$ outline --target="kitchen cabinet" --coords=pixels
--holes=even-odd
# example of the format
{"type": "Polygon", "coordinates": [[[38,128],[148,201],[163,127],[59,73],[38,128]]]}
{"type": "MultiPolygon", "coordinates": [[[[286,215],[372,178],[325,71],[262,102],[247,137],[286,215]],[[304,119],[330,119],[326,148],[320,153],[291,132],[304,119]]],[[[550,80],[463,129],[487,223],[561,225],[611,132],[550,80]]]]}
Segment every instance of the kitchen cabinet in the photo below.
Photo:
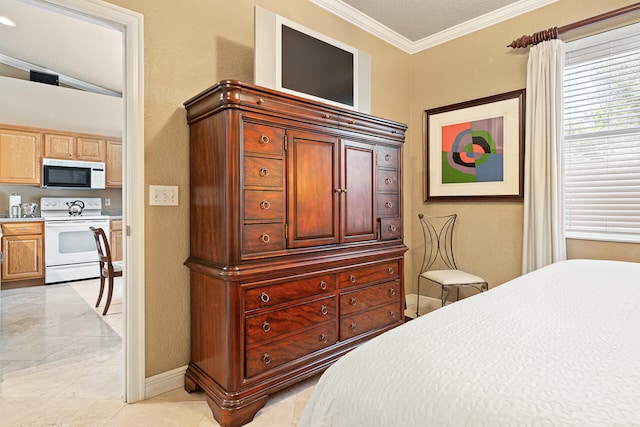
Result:
{"type": "Polygon", "coordinates": [[[185,376],[186,390],[204,389],[215,419],[223,426],[236,426],[248,423],[267,400],[268,394],[323,371],[348,351],[403,322],[404,293],[403,276],[405,246],[402,239],[402,150],[406,125],[235,81],[223,81],[185,102],[190,133],[190,256],[185,263],[191,270],[191,360],[185,376]]]}
{"type": "Polygon", "coordinates": [[[9,127],[0,127],[0,184],[17,184],[40,185],[41,179],[41,165],[42,137],[41,133],[19,128],[9,127]]]}
{"type": "Polygon", "coordinates": [[[44,138],[44,150],[43,157],[48,158],[57,158],[61,159],[100,162],[105,162],[105,140],[102,138],[62,133],[58,134],[50,133],[45,133],[44,138]]]}
{"type": "Polygon", "coordinates": [[[123,179],[122,158],[122,143],[120,140],[108,139],[106,141],[106,163],[105,167],[106,171],[106,188],[121,188],[123,179]]]}
{"type": "Polygon", "coordinates": [[[110,222],[110,248],[112,259],[112,261],[122,261],[123,257],[122,248],[123,250],[123,221],[119,219],[112,219],[110,222]]]}
{"type": "Polygon", "coordinates": [[[15,223],[5,223],[1,224],[2,230],[2,251],[3,255],[2,274],[2,282],[6,282],[30,279],[44,279],[43,238],[43,222],[17,222],[15,223]]]}

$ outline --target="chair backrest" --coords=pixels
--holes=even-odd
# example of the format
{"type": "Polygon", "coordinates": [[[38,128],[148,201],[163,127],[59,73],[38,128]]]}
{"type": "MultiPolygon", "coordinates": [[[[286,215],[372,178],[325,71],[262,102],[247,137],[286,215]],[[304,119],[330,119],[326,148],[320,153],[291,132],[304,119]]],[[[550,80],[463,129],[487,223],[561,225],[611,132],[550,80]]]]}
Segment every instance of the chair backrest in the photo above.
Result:
{"type": "Polygon", "coordinates": [[[424,253],[420,273],[424,272],[430,269],[439,259],[445,268],[452,269],[457,269],[454,253],[453,242],[453,235],[457,214],[441,216],[426,216],[422,214],[418,214],[419,220],[422,228],[424,241],[424,253]]]}
{"type": "Polygon", "coordinates": [[[91,227],[90,228],[94,235],[95,239],[100,262],[105,263],[110,266],[112,264],[109,244],[107,239],[106,234],[102,228],[91,227]]]}

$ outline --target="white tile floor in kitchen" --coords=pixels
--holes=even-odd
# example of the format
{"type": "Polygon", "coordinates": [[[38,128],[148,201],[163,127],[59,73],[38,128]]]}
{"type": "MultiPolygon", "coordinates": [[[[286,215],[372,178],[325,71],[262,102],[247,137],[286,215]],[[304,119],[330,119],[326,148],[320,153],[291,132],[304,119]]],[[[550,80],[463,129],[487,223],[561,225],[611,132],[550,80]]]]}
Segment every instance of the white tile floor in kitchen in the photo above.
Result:
{"type": "MultiPolygon", "coordinates": [[[[93,308],[99,284],[97,280],[76,282],[0,291],[0,426],[188,426],[201,427],[218,425],[213,418],[202,392],[189,394],[180,388],[136,404],[126,404],[121,400],[123,359],[122,344],[122,304],[121,281],[117,280],[112,304],[106,317],[101,315],[102,309],[93,308]]],[[[319,376],[317,376],[270,396],[267,404],[248,426],[295,426],[319,376]]]]}

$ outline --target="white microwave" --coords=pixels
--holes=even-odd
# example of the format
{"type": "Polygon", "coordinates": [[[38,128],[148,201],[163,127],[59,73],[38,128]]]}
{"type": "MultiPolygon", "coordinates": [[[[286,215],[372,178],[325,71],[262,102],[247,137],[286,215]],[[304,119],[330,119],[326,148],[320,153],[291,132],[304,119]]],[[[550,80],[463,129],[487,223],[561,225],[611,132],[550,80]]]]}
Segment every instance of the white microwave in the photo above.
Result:
{"type": "Polygon", "coordinates": [[[46,158],[42,160],[42,188],[49,188],[86,189],[105,189],[105,163],[55,159],[48,159],[46,158]]]}

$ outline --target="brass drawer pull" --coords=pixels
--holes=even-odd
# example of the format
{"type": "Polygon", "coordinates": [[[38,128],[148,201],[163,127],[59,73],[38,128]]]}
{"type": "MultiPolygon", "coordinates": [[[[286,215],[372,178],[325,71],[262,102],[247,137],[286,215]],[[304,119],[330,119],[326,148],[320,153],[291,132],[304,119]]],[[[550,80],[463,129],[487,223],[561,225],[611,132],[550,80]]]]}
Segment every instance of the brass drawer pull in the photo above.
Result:
{"type": "Polygon", "coordinates": [[[355,297],[351,297],[349,301],[349,303],[351,306],[355,306],[357,305],[357,301],[355,297]]]}
{"type": "Polygon", "coordinates": [[[266,303],[270,301],[270,298],[268,294],[264,292],[262,292],[260,296],[260,301],[264,303],[266,303]]]}
{"type": "Polygon", "coordinates": [[[392,156],[390,154],[386,154],[385,157],[385,161],[389,162],[390,160],[391,162],[392,156]]]}
{"type": "Polygon", "coordinates": [[[328,311],[327,307],[324,305],[322,305],[320,309],[320,311],[323,316],[326,315],[327,315],[328,311]]]}
{"type": "Polygon", "coordinates": [[[390,185],[392,182],[393,181],[389,178],[385,178],[385,184],[390,185]]]}
{"type": "Polygon", "coordinates": [[[259,175],[262,177],[267,177],[269,174],[269,170],[266,168],[261,168],[259,171],[259,175]]]}
{"type": "Polygon", "coordinates": [[[260,143],[263,144],[268,144],[270,141],[269,137],[267,135],[263,134],[262,134],[260,138],[260,143]]]}
{"type": "Polygon", "coordinates": [[[326,333],[322,333],[320,336],[320,341],[326,344],[328,341],[328,337],[326,333]]]}
{"type": "Polygon", "coordinates": [[[261,104],[264,103],[264,99],[263,98],[259,98],[257,101],[257,104],[261,104]]]}
{"type": "Polygon", "coordinates": [[[261,209],[266,210],[268,210],[270,207],[270,202],[266,200],[263,200],[260,205],[261,209]]]}
{"type": "Polygon", "coordinates": [[[326,281],[322,280],[321,280],[319,285],[321,289],[322,290],[326,290],[327,288],[327,286],[326,281]]]}
{"type": "Polygon", "coordinates": [[[395,311],[391,310],[390,312],[389,310],[389,318],[394,319],[397,317],[397,313],[395,311]]]}
{"type": "Polygon", "coordinates": [[[269,365],[271,362],[271,357],[268,353],[264,353],[262,357],[263,364],[265,365],[269,365]]]}
{"type": "Polygon", "coordinates": [[[350,331],[352,332],[356,332],[357,328],[355,323],[351,323],[349,327],[350,331]]]}
{"type": "Polygon", "coordinates": [[[330,117],[330,115],[325,113],[323,116],[325,119],[329,119],[330,117]]]}
{"type": "Polygon", "coordinates": [[[396,291],[395,289],[391,287],[390,289],[389,287],[389,294],[390,296],[394,296],[396,295],[396,291]]]}
{"type": "Polygon", "coordinates": [[[397,228],[396,227],[395,225],[391,224],[388,227],[388,231],[393,232],[395,232],[397,228]]]}
{"type": "Polygon", "coordinates": [[[265,333],[268,333],[270,331],[271,327],[270,323],[268,321],[264,321],[262,328],[265,333]]]}
{"type": "Polygon", "coordinates": [[[268,235],[269,234],[263,233],[260,238],[260,239],[264,244],[268,244],[270,241],[270,236],[268,235]]]}
{"type": "Polygon", "coordinates": [[[393,206],[392,202],[388,201],[385,203],[385,207],[388,208],[392,208],[393,206]]]}
{"type": "Polygon", "coordinates": [[[350,275],[349,278],[350,282],[352,283],[356,283],[356,277],[354,275],[350,275]]]}
{"type": "Polygon", "coordinates": [[[393,267],[388,267],[388,269],[387,270],[390,275],[394,274],[394,270],[395,271],[393,267]]]}

